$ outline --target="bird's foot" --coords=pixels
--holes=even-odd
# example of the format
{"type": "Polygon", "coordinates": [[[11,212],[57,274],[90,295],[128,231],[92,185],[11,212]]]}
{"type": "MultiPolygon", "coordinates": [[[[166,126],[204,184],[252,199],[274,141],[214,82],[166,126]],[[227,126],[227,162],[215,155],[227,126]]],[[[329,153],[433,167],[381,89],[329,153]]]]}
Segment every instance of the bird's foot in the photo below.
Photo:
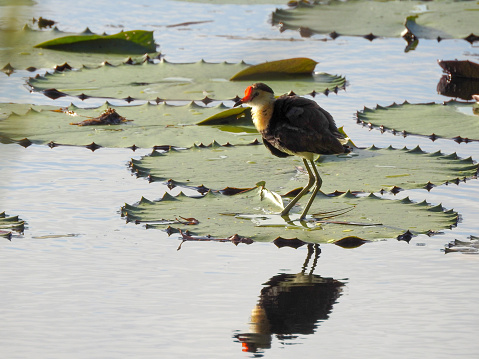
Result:
{"type": "Polygon", "coordinates": [[[297,214],[295,216],[294,214],[292,215],[289,214],[289,211],[282,211],[282,212],[278,214],[287,222],[289,223],[293,223],[294,221],[298,221],[301,223],[311,222],[312,220],[312,218],[307,218],[307,215],[305,214],[300,215],[300,217],[298,218],[296,218],[297,214]]]}

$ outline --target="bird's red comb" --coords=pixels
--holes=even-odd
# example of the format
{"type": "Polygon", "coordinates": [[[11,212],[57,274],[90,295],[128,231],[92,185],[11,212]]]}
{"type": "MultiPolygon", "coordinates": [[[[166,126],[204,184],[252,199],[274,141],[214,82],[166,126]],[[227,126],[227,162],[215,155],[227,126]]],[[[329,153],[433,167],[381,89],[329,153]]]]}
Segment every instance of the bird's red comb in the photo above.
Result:
{"type": "Polygon", "coordinates": [[[253,87],[252,86],[248,86],[245,90],[245,93],[244,100],[248,100],[251,96],[253,91],[253,87]]]}

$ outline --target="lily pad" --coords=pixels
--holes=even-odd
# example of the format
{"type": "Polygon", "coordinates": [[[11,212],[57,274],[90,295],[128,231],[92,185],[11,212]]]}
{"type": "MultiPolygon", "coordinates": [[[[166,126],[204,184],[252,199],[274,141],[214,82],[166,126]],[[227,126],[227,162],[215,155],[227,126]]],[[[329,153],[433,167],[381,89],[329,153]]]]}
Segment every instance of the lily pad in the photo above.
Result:
{"type": "Polygon", "coordinates": [[[11,232],[23,233],[24,229],[24,221],[17,216],[7,216],[4,212],[0,212],[0,237],[7,238],[5,239],[11,240],[13,233],[11,232]]]}
{"type": "MultiPolygon", "coordinates": [[[[53,29],[44,31],[38,30],[34,30],[26,25],[21,29],[12,29],[10,30],[0,29],[0,68],[10,63],[13,70],[52,68],[58,65],[65,63],[65,59],[68,58],[68,62],[72,68],[79,68],[84,65],[89,66],[96,66],[102,62],[107,61],[112,64],[119,64],[126,61],[126,55],[133,56],[139,52],[131,52],[121,45],[122,50],[107,54],[98,52],[94,53],[86,49],[87,52],[77,52],[74,57],[69,53],[65,51],[53,50],[34,46],[41,43],[47,43],[61,37],[77,37],[102,36],[94,34],[88,29],[79,34],[64,32],[55,27],[53,29]]],[[[151,47],[149,51],[142,50],[141,55],[155,50],[151,47]]],[[[143,58],[134,58],[133,62],[141,62],[143,58]]],[[[151,54],[152,58],[157,54],[151,54]]]]}
{"type": "Polygon", "coordinates": [[[28,112],[32,110],[38,111],[45,110],[52,110],[56,108],[48,105],[34,105],[30,104],[28,105],[24,104],[10,103],[0,103],[0,120],[3,120],[9,117],[13,113],[20,115],[24,115],[28,112]]]}
{"type": "MultiPolygon", "coordinates": [[[[288,192],[307,183],[308,173],[302,168],[303,162],[297,157],[279,158],[272,156],[263,145],[231,145],[221,146],[217,142],[207,147],[192,146],[187,149],[171,149],[167,152],[157,151],[138,160],[132,159],[130,165],[133,172],[142,177],[148,177],[150,181],[166,181],[171,179],[180,185],[202,185],[216,190],[225,187],[252,188],[256,182],[266,181],[271,190],[288,192]]],[[[398,189],[427,188],[447,182],[474,176],[477,172],[478,166],[471,158],[459,159],[456,154],[446,155],[439,152],[427,154],[418,147],[414,149],[395,149],[391,147],[381,149],[374,147],[366,149],[354,149],[353,153],[346,155],[324,155],[318,159],[318,170],[323,179],[322,191],[328,193],[339,191],[375,192],[384,189],[398,189]]]]}
{"type": "MultiPolygon", "coordinates": [[[[251,81],[229,81],[235,74],[251,67],[243,62],[234,64],[228,63],[209,63],[202,61],[194,63],[171,63],[163,60],[159,63],[155,64],[146,62],[140,65],[123,64],[116,66],[105,65],[98,68],[83,68],[77,71],[56,72],[45,76],[30,79],[29,83],[35,91],[43,91],[55,89],[63,95],[123,99],[130,101],[135,100],[165,101],[170,100],[201,100],[206,97],[216,100],[231,100],[242,94],[251,81]]],[[[292,90],[299,95],[310,93],[314,91],[319,93],[345,87],[345,78],[324,73],[316,73],[311,76],[284,80],[276,79],[271,80],[269,84],[278,95],[292,90]]]]}
{"type": "Polygon", "coordinates": [[[477,105],[469,103],[463,103],[455,101],[450,101],[444,104],[426,103],[428,104],[410,104],[406,102],[400,105],[395,104],[385,107],[378,106],[374,109],[364,108],[364,110],[357,112],[357,121],[361,124],[379,127],[383,131],[388,130],[399,133],[426,136],[432,139],[440,138],[451,139],[461,142],[475,141],[479,140],[479,118],[476,113],[477,105]]]}
{"type": "Polygon", "coordinates": [[[210,191],[202,197],[188,197],[181,193],[176,197],[166,194],[155,202],[144,198],[138,203],[133,205],[126,204],[122,209],[122,215],[130,222],[147,224],[147,228],[167,229],[172,227],[198,235],[226,238],[236,234],[258,241],[272,241],[279,236],[295,237],[306,242],[335,242],[345,237],[356,236],[366,240],[376,240],[396,237],[408,231],[414,234],[435,232],[455,225],[457,221],[457,214],[451,210],[446,211],[440,206],[430,206],[426,202],[414,203],[407,198],[402,200],[384,200],[372,194],[365,197],[356,197],[349,192],[342,195],[333,197],[320,194],[315,200],[313,210],[317,212],[309,222],[301,223],[294,220],[288,221],[273,213],[280,211],[274,202],[270,202],[264,192],[269,192],[263,187],[231,196],[226,196],[219,193],[210,191]],[[332,219],[327,213],[347,208],[347,212],[332,219]],[[196,225],[182,223],[181,218],[196,218],[196,225]]]}
{"type": "Polygon", "coordinates": [[[149,103],[135,106],[116,106],[106,103],[98,108],[83,109],[73,105],[63,109],[53,106],[40,106],[5,104],[0,104],[0,141],[9,143],[17,142],[26,138],[33,143],[44,144],[54,143],[58,144],[83,146],[94,142],[97,146],[108,147],[151,147],[163,145],[186,146],[191,145],[191,137],[197,141],[208,143],[215,137],[225,143],[244,139],[245,143],[253,141],[258,134],[251,123],[249,132],[234,133],[220,130],[211,126],[196,126],[197,123],[228,108],[222,104],[212,107],[205,107],[192,103],[181,106],[175,106],[164,103],[154,105],[149,103]],[[121,120],[117,125],[102,125],[98,120],[95,126],[79,126],[74,124],[87,123],[91,124],[108,110],[114,111],[121,120]]]}
{"type": "Polygon", "coordinates": [[[464,38],[472,33],[479,34],[479,25],[477,18],[479,7],[476,1],[455,1],[451,0],[428,2],[420,2],[411,0],[399,1],[352,0],[347,1],[332,0],[326,3],[304,4],[300,1],[295,9],[277,9],[273,14],[273,24],[279,24],[282,30],[291,29],[300,31],[305,37],[314,34],[333,34],[333,38],[339,35],[352,36],[366,36],[370,39],[377,37],[400,37],[405,29],[406,19],[414,14],[414,19],[409,19],[408,27],[417,38],[434,39],[464,38]]]}
{"type": "Polygon", "coordinates": [[[156,44],[155,44],[152,31],[135,30],[117,33],[113,35],[98,35],[94,34],[74,35],[66,36],[43,42],[36,45],[33,47],[65,51],[93,53],[135,54],[151,53],[156,51],[156,44]]]}

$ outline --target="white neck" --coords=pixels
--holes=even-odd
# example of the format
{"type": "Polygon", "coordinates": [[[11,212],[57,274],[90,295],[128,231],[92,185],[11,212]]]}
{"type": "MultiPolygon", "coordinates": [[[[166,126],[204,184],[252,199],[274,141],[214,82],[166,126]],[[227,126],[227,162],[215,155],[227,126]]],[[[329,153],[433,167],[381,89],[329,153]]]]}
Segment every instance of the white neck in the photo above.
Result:
{"type": "Polygon", "coordinates": [[[268,125],[270,120],[273,113],[274,107],[273,103],[266,104],[255,106],[253,106],[251,111],[252,115],[253,122],[257,130],[261,132],[265,131],[268,125]]]}
{"type": "Polygon", "coordinates": [[[274,108],[274,103],[275,99],[273,94],[270,96],[262,96],[249,104],[252,108],[251,113],[252,111],[252,116],[253,122],[256,128],[260,132],[265,131],[273,114],[274,108]]]}

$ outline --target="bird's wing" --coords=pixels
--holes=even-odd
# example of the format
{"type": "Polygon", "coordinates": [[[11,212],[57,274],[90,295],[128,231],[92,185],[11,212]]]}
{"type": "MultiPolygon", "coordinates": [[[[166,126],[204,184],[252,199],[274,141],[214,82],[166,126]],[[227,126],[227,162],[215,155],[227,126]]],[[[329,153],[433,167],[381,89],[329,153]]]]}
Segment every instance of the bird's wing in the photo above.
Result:
{"type": "Polygon", "coordinates": [[[305,128],[310,128],[319,131],[326,129],[328,129],[333,135],[342,137],[338,131],[334,120],[330,113],[322,108],[314,101],[306,98],[294,96],[286,96],[280,98],[282,103],[283,111],[288,121],[294,126],[305,128]]]}
{"type": "Polygon", "coordinates": [[[271,132],[277,143],[272,145],[279,148],[286,148],[293,152],[309,152],[323,154],[344,153],[344,148],[339,140],[343,137],[339,132],[331,115],[323,109],[314,101],[300,97],[282,96],[276,100],[274,113],[275,123],[272,124],[271,132]]]}
{"type": "Polygon", "coordinates": [[[263,138],[263,142],[265,146],[269,149],[272,154],[278,157],[284,158],[290,156],[292,156],[280,150],[273,146],[269,141],[275,142],[275,139],[271,137],[270,139],[267,135],[266,139],[264,136],[263,138]]]}

